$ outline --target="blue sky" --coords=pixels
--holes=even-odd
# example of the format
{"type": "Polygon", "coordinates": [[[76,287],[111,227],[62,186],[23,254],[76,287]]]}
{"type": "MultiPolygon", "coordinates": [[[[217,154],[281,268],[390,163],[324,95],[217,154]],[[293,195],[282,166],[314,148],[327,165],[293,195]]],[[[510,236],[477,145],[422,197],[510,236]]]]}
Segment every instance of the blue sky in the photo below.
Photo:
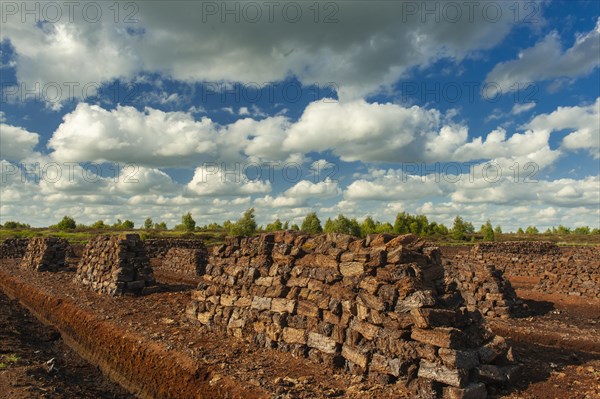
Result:
{"type": "Polygon", "coordinates": [[[2,2],[0,48],[2,94],[0,135],[1,183],[0,221],[17,220],[37,226],[52,224],[68,213],[82,223],[130,218],[139,225],[147,217],[173,225],[189,210],[199,224],[237,219],[246,208],[255,207],[260,224],[279,218],[298,223],[312,210],[323,219],[340,213],[360,219],[369,216],[392,222],[397,212],[424,213],[432,220],[448,224],[458,214],[478,225],[489,219],[509,231],[521,226],[600,226],[600,3],[596,1],[435,2],[324,2],[316,9],[313,2],[282,2],[271,10],[266,2],[119,2],[117,3],[79,2],[70,10],[60,3],[43,3],[27,12],[19,2],[2,2]]]}

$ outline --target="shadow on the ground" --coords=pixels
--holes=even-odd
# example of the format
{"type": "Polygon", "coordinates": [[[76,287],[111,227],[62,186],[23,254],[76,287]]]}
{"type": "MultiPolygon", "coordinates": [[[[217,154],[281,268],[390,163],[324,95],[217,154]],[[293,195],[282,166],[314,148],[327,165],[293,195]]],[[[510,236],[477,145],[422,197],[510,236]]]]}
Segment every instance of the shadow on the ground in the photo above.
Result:
{"type": "Polygon", "coordinates": [[[532,342],[525,342],[516,340],[507,339],[508,344],[512,346],[515,355],[518,361],[523,365],[520,376],[516,382],[508,386],[492,388],[492,393],[491,398],[498,398],[511,393],[526,391],[530,385],[549,379],[553,372],[561,372],[568,366],[578,366],[594,360],[600,360],[600,354],[597,354],[569,349],[547,346],[532,342]]]}
{"type": "Polygon", "coordinates": [[[556,309],[554,303],[547,301],[535,301],[537,300],[519,298],[522,302],[523,306],[515,310],[511,316],[514,318],[525,318],[535,316],[542,316],[547,314],[556,309]]]}
{"type": "Polygon", "coordinates": [[[183,292],[190,291],[196,288],[198,284],[178,283],[174,283],[158,282],[158,286],[160,287],[162,293],[163,292],[173,292],[171,293],[179,292],[183,292]]]}

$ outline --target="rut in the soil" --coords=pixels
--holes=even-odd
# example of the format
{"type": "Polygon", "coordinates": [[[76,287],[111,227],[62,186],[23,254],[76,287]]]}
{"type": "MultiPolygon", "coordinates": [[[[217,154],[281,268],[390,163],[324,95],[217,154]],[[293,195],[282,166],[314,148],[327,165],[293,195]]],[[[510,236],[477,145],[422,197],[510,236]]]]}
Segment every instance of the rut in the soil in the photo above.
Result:
{"type": "Polygon", "coordinates": [[[0,398],[13,399],[47,398],[60,399],[86,398],[93,399],[126,399],[134,397],[105,377],[98,369],[81,358],[66,345],[57,331],[41,323],[17,302],[0,292],[0,398]]]}

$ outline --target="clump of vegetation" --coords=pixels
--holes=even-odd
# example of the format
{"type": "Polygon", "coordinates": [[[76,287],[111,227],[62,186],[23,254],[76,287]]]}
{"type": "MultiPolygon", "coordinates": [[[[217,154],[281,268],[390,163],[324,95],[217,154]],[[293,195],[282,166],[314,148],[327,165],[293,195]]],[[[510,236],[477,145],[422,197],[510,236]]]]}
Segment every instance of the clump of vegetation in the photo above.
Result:
{"type": "Polygon", "coordinates": [[[483,235],[483,240],[486,241],[494,241],[495,237],[495,232],[490,221],[488,219],[485,224],[481,226],[480,233],[484,234],[483,235]]]}
{"type": "Polygon", "coordinates": [[[525,231],[525,234],[531,235],[535,235],[539,233],[539,232],[537,228],[538,227],[532,226],[531,225],[527,227],[525,231]]]}
{"type": "Polygon", "coordinates": [[[122,230],[122,229],[129,230],[134,228],[134,222],[130,220],[121,221],[121,219],[117,219],[116,223],[112,225],[112,227],[113,229],[122,230]]]}
{"type": "Polygon", "coordinates": [[[153,228],[154,224],[152,218],[147,218],[144,222],[144,229],[148,230],[153,228]]]}
{"type": "Polygon", "coordinates": [[[318,234],[324,231],[322,227],[320,221],[317,216],[316,212],[310,212],[305,218],[300,228],[301,231],[312,234],[318,234]]]}
{"type": "Polygon", "coordinates": [[[11,364],[17,363],[20,359],[20,357],[15,354],[8,354],[6,355],[2,355],[0,365],[0,370],[6,368],[11,364]]]}
{"type": "Polygon", "coordinates": [[[192,216],[190,212],[189,212],[182,216],[182,225],[184,230],[187,231],[194,231],[195,229],[196,223],[192,216]]]}
{"type": "Polygon", "coordinates": [[[357,236],[361,236],[361,231],[360,226],[358,222],[355,218],[349,219],[340,213],[337,218],[332,220],[333,219],[328,218],[325,224],[323,231],[327,233],[339,233],[352,235],[357,236]]]}
{"type": "Polygon", "coordinates": [[[226,221],[223,226],[227,230],[230,235],[239,236],[251,236],[255,234],[257,230],[257,225],[255,219],[255,212],[254,208],[250,208],[244,212],[243,216],[237,222],[233,223],[226,221]]]}
{"type": "Polygon", "coordinates": [[[196,227],[196,222],[193,218],[191,213],[187,212],[186,214],[182,215],[181,222],[182,223],[175,226],[175,230],[190,232],[191,232],[195,231],[196,227]]]}
{"type": "Polygon", "coordinates": [[[154,229],[157,230],[168,230],[167,224],[163,221],[164,222],[156,223],[154,225],[154,229]]]}
{"type": "Polygon", "coordinates": [[[105,229],[109,227],[109,226],[105,224],[103,220],[99,220],[95,222],[90,226],[93,229],[105,229]]]}
{"type": "Polygon", "coordinates": [[[57,224],[55,226],[56,229],[61,230],[72,230],[76,228],[77,228],[77,226],[76,222],[72,217],[68,216],[64,216],[62,220],[57,224]]]}
{"type": "Polygon", "coordinates": [[[31,228],[29,224],[20,223],[15,221],[8,221],[4,223],[3,228],[8,229],[31,228]]]}
{"type": "Polygon", "coordinates": [[[267,224],[265,231],[270,232],[284,230],[283,225],[278,217],[273,223],[267,224]]]}
{"type": "Polygon", "coordinates": [[[461,241],[467,240],[467,234],[471,234],[474,233],[474,229],[473,225],[469,222],[465,222],[461,216],[455,216],[453,227],[451,231],[452,238],[456,240],[461,241]]]}

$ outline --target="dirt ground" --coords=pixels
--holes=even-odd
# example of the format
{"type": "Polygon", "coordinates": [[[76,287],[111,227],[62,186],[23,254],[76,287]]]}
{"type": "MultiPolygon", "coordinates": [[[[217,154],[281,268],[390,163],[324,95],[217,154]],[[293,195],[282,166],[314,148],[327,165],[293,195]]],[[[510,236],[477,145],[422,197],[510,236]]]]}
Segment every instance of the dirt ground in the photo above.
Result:
{"type": "Polygon", "coordinates": [[[490,325],[495,332],[507,338],[511,344],[519,361],[524,365],[521,379],[514,391],[499,397],[530,399],[536,398],[561,399],[573,398],[590,399],[600,398],[600,302],[561,295],[550,295],[528,290],[517,290],[517,294],[529,308],[529,314],[516,319],[502,320],[491,320],[490,325]]]}
{"type": "Polygon", "coordinates": [[[64,399],[85,398],[94,399],[98,398],[125,399],[134,397],[99,373],[98,369],[85,361],[66,345],[57,331],[41,323],[36,319],[16,301],[10,299],[0,292],[0,399],[22,399],[43,398],[64,399]]]}
{"type": "MultiPolygon", "coordinates": [[[[144,342],[160,344],[169,350],[187,357],[209,370],[208,383],[215,388],[227,384],[252,393],[252,397],[308,399],[334,397],[361,398],[410,398],[402,385],[374,385],[361,378],[323,367],[308,360],[271,350],[260,349],[241,340],[200,333],[197,325],[185,319],[185,306],[195,285],[193,279],[180,279],[157,271],[156,276],[165,291],[140,298],[131,297],[111,298],[99,295],[72,284],[73,271],[54,273],[37,273],[17,268],[14,261],[1,260],[0,271],[20,279],[53,296],[75,301],[78,307],[93,314],[102,315],[106,321],[131,334],[138,334],[144,342]]],[[[490,321],[491,327],[498,333],[506,337],[513,346],[519,361],[524,365],[521,379],[515,386],[498,388],[490,397],[511,399],[522,398],[599,399],[600,392],[600,303],[556,295],[547,295],[525,290],[518,290],[519,296],[524,299],[529,309],[529,314],[517,319],[490,321]]],[[[11,398],[49,397],[64,398],[94,397],[121,398],[123,394],[115,391],[102,391],[104,386],[100,373],[90,366],[91,374],[84,371],[81,377],[60,378],[49,375],[42,387],[49,390],[67,390],[71,386],[94,376],[95,388],[88,387],[82,392],[64,396],[39,396],[37,374],[14,387],[7,385],[17,378],[2,374],[21,366],[18,362],[5,371],[0,371],[0,393],[5,385],[17,392],[11,398]],[[84,392],[96,392],[90,397],[84,392]],[[37,392],[32,396],[26,393],[37,392]]],[[[61,368],[58,362],[61,358],[52,352],[40,352],[40,356],[27,360],[40,367],[54,356],[62,374],[65,366],[79,364],[69,358],[61,368]]],[[[31,318],[15,314],[9,322],[0,324],[0,333],[3,339],[13,328],[26,328],[17,320],[31,318]]],[[[51,341],[44,343],[48,351],[57,344],[51,341]]],[[[23,348],[19,355],[25,360],[28,349],[23,348]]],[[[0,350],[12,353],[12,344],[6,349],[0,345],[0,350]]],[[[43,342],[43,334],[30,341],[43,342]]]]}

